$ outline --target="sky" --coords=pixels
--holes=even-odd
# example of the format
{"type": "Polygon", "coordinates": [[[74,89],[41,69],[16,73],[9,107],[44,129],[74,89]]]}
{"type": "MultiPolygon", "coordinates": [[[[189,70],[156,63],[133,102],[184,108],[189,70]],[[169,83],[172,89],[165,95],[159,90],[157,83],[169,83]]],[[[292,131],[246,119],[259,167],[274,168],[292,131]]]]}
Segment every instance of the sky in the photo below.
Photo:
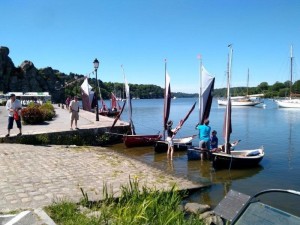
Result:
{"type": "Polygon", "coordinates": [[[263,82],[267,82],[271,85],[277,81],[284,82],[289,79],[290,61],[290,46],[293,45],[294,61],[294,80],[300,80],[300,66],[299,62],[300,52],[300,0],[137,0],[53,0],[49,1],[41,0],[1,0],[0,5],[1,12],[0,41],[0,46],[7,46],[10,50],[9,56],[17,67],[25,60],[29,60],[38,68],[44,68],[49,66],[66,74],[75,73],[95,77],[93,63],[96,57],[100,62],[98,77],[104,82],[123,82],[122,64],[128,82],[134,84],[154,84],[164,88],[165,58],[167,62],[167,69],[171,79],[171,92],[197,93],[199,89],[199,60],[196,56],[201,55],[203,65],[209,73],[216,77],[215,88],[221,88],[226,86],[227,59],[229,50],[227,45],[232,44],[233,48],[232,77],[232,86],[246,86],[249,67],[249,86],[256,86],[263,82]]]}

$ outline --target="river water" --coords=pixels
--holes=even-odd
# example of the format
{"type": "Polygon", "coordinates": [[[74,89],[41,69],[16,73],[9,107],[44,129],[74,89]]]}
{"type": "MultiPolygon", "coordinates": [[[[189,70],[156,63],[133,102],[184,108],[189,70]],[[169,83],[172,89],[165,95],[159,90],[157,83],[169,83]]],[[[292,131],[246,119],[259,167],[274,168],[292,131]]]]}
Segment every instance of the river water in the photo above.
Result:
{"type": "MultiPolygon", "coordinates": [[[[113,149],[143,161],[175,175],[183,176],[197,182],[212,184],[210,187],[192,195],[191,200],[216,206],[223,198],[230,189],[249,195],[252,195],[260,191],[271,188],[290,189],[300,191],[300,136],[300,109],[288,109],[278,108],[274,101],[270,100],[264,100],[266,107],[232,107],[232,123],[233,131],[231,136],[231,140],[242,140],[235,149],[253,149],[263,145],[265,150],[265,157],[260,163],[258,167],[248,169],[214,170],[210,161],[188,161],[186,152],[175,152],[173,162],[168,161],[166,154],[158,154],[154,152],[153,147],[145,147],[126,149],[122,143],[111,147],[113,149]]],[[[154,134],[162,130],[163,103],[163,99],[158,99],[142,100],[132,100],[133,110],[133,119],[136,129],[137,134],[154,134]]],[[[172,103],[170,117],[174,122],[173,127],[182,119],[197,99],[190,99],[172,99],[172,103]]],[[[218,106],[217,101],[214,99],[210,116],[210,126],[218,132],[219,143],[223,143],[222,130],[225,107],[218,106]]],[[[198,121],[198,111],[197,106],[176,137],[182,137],[198,133],[194,128],[198,121]]],[[[127,121],[128,117],[126,110],[120,119],[127,121]]],[[[194,139],[194,144],[198,144],[198,139],[194,139]]]]}

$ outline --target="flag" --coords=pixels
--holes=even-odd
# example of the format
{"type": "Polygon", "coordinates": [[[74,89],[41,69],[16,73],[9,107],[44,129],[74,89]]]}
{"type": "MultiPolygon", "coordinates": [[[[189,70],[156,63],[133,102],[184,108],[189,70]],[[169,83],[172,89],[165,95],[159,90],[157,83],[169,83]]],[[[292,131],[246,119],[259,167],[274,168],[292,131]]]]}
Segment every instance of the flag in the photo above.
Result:
{"type": "Polygon", "coordinates": [[[82,105],[83,109],[84,110],[91,111],[91,109],[93,93],[91,93],[91,91],[92,87],[90,86],[88,82],[88,78],[85,78],[85,79],[80,88],[81,88],[82,105]]]}

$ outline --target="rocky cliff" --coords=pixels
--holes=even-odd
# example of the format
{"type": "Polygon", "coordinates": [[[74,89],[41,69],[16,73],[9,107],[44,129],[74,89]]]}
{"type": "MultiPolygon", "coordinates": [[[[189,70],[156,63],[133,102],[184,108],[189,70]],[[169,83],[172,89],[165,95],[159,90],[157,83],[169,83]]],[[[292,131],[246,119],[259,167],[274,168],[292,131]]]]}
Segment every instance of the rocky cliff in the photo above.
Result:
{"type": "Polygon", "coordinates": [[[64,96],[64,90],[65,89],[61,88],[67,75],[49,67],[41,69],[37,69],[31,61],[25,60],[20,66],[16,67],[15,66],[12,60],[9,56],[9,48],[7,47],[0,46],[0,92],[6,93],[9,92],[49,92],[52,96],[52,100],[55,102],[63,102],[64,96]]]}

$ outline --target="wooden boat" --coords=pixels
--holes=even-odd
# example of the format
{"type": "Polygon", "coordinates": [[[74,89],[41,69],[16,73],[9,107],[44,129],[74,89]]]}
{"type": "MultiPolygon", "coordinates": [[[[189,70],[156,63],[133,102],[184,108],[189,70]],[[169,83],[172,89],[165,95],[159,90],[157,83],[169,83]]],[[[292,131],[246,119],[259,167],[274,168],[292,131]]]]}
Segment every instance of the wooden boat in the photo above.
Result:
{"type": "Polygon", "coordinates": [[[123,135],[123,141],[126,147],[128,148],[142,146],[149,146],[153,145],[156,141],[159,141],[162,137],[163,136],[159,134],[155,134],[153,135],[123,135]]]}
{"type": "MultiPolygon", "coordinates": [[[[190,137],[186,137],[177,139],[173,139],[174,147],[174,151],[185,151],[192,145],[192,141],[194,138],[194,136],[188,136],[190,137]]],[[[162,141],[156,141],[154,145],[154,149],[156,153],[166,153],[168,149],[168,145],[167,141],[166,141],[160,140],[162,141]]]]}
{"type": "MultiPolygon", "coordinates": [[[[188,160],[194,160],[211,159],[211,154],[212,152],[216,152],[216,149],[219,153],[220,152],[224,150],[224,145],[219,145],[218,148],[210,151],[205,148],[201,148],[197,146],[190,146],[192,147],[188,148],[187,153],[188,160]]],[[[231,143],[231,151],[233,151],[235,147],[236,146],[237,146],[240,141],[241,140],[238,140],[231,143]]]]}
{"type": "Polygon", "coordinates": [[[263,159],[264,155],[264,149],[262,146],[261,148],[250,150],[243,150],[237,151],[239,150],[232,151],[228,156],[228,154],[224,152],[220,152],[212,153],[214,157],[213,158],[213,167],[216,168],[245,168],[257,166],[258,163],[263,159]]]}
{"type": "Polygon", "coordinates": [[[158,134],[136,134],[135,129],[132,118],[132,106],[130,94],[130,89],[126,79],[123,67],[122,65],[122,69],[124,74],[124,79],[126,98],[126,102],[128,107],[129,121],[131,132],[131,134],[124,134],[123,137],[123,141],[124,143],[127,148],[145,146],[153,145],[154,143],[162,138],[162,135],[158,134]]]}
{"type": "Polygon", "coordinates": [[[121,108],[117,101],[117,99],[113,92],[111,92],[111,100],[110,98],[111,103],[111,107],[109,108],[108,109],[104,102],[101,96],[100,97],[102,106],[100,110],[99,108],[99,114],[103,116],[113,117],[117,116],[120,112],[121,108]]]}
{"type": "Polygon", "coordinates": [[[278,106],[278,107],[287,108],[300,108],[300,99],[298,98],[292,98],[295,97],[299,97],[300,95],[298,94],[294,94],[292,93],[293,75],[293,49],[291,45],[290,60],[290,95],[288,99],[281,100],[277,100],[276,102],[278,106]]]}
{"type": "MultiPolygon", "coordinates": [[[[200,70],[199,78],[200,82],[199,83],[200,88],[199,89],[199,124],[203,124],[204,120],[208,119],[210,114],[212,101],[213,98],[212,93],[214,89],[214,86],[215,78],[209,74],[202,64],[202,61],[200,57],[200,61],[199,72],[200,70]]],[[[188,160],[197,160],[202,159],[202,156],[209,152],[207,149],[203,149],[197,146],[190,146],[187,150],[187,154],[188,160]]]]}
{"type": "MultiPolygon", "coordinates": [[[[168,146],[165,135],[165,131],[167,130],[167,123],[169,118],[171,102],[171,96],[170,77],[168,73],[167,74],[166,65],[166,61],[165,64],[165,84],[164,103],[163,124],[163,141],[159,141],[155,142],[154,146],[154,150],[156,153],[160,153],[167,152],[168,146]]],[[[174,147],[174,151],[183,150],[187,150],[187,145],[191,145],[192,141],[195,136],[196,135],[190,135],[192,136],[181,138],[173,139],[174,147]]],[[[188,118],[191,113],[194,109],[196,104],[196,102],[195,102],[185,117],[181,120],[180,121],[176,128],[174,129],[173,136],[175,136],[180,129],[188,118]]]]}
{"type": "Polygon", "coordinates": [[[263,159],[264,155],[264,151],[263,147],[253,150],[249,150],[231,151],[230,146],[230,135],[232,131],[231,120],[231,103],[230,90],[231,68],[232,54],[233,52],[232,47],[233,46],[229,45],[230,52],[229,53],[228,60],[227,83],[227,103],[225,113],[225,118],[224,122],[223,133],[225,141],[224,148],[224,152],[213,152],[212,154],[213,166],[216,168],[227,168],[248,167],[252,167],[256,165],[263,159]]]}

